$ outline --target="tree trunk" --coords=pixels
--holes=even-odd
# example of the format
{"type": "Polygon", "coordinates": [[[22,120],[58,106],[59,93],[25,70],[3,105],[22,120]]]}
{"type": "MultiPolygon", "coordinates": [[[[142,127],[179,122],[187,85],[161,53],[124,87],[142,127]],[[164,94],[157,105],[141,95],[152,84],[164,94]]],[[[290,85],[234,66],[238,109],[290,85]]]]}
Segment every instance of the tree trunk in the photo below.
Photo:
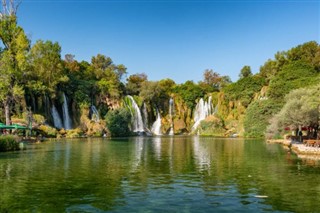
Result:
{"type": "Polygon", "coordinates": [[[11,121],[10,108],[9,102],[7,99],[4,103],[5,112],[6,124],[7,125],[11,125],[11,121]]]}

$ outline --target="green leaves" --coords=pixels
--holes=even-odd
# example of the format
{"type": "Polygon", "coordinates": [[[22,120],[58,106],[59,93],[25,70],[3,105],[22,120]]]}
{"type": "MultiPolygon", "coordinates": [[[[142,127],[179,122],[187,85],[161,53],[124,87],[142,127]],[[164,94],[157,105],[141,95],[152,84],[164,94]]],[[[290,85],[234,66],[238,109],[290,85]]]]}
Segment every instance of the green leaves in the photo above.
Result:
{"type": "Polygon", "coordinates": [[[285,95],[289,93],[291,90],[316,84],[319,80],[320,75],[317,72],[313,67],[301,61],[296,61],[288,64],[284,66],[281,70],[270,82],[268,93],[268,97],[279,100],[283,99],[285,95]]]}
{"type": "Polygon", "coordinates": [[[274,101],[275,100],[258,100],[250,104],[246,111],[244,122],[245,136],[248,137],[264,137],[269,121],[275,113],[277,113],[281,108],[282,104],[274,101]]]}
{"type": "Polygon", "coordinates": [[[121,109],[117,109],[112,111],[109,111],[106,116],[106,122],[108,129],[110,132],[112,137],[120,137],[129,136],[131,133],[129,127],[129,126],[131,122],[131,115],[126,109],[122,108],[121,109]]]}
{"type": "Polygon", "coordinates": [[[244,66],[241,70],[239,76],[240,79],[245,78],[251,76],[252,76],[251,67],[249,66],[244,66]]]}
{"type": "Polygon", "coordinates": [[[41,85],[41,87],[31,87],[35,93],[41,93],[45,91],[45,93],[53,94],[56,92],[56,88],[59,83],[64,83],[68,81],[68,77],[64,75],[62,63],[60,55],[61,49],[60,45],[56,42],[38,40],[35,45],[31,49],[29,61],[31,66],[31,72],[29,72],[29,76],[37,85],[41,85]],[[36,89],[39,88],[39,90],[36,89]]]}
{"type": "Polygon", "coordinates": [[[183,84],[179,85],[175,87],[174,91],[180,95],[188,107],[188,108],[193,109],[196,105],[196,100],[200,98],[204,97],[205,93],[200,86],[196,84],[192,81],[187,81],[183,84]]]}
{"type": "Polygon", "coordinates": [[[254,97],[254,94],[260,91],[261,89],[265,84],[265,79],[257,75],[253,76],[249,76],[241,79],[236,82],[229,85],[222,90],[225,94],[226,99],[230,101],[240,100],[241,102],[244,106],[248,106],[252,101],[254,97]]]}

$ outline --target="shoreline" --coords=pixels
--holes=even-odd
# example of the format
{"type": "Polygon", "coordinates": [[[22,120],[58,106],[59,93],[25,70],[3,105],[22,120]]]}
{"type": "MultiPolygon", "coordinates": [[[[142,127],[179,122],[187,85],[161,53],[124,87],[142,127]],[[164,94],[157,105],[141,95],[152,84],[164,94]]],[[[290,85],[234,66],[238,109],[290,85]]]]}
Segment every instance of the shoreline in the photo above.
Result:
{"type": "Polygon", "coordinates": [[[281,144],[286,147],[293,151],[299,158],[310,158],[318,160],[320,160],[320,147],[315,147],[307,146],[303,143],[295,141],[293,141],[290,139],[269,139],[268,138],[267,143],[274,144],[274,143],[278,144],[281,144]]]}

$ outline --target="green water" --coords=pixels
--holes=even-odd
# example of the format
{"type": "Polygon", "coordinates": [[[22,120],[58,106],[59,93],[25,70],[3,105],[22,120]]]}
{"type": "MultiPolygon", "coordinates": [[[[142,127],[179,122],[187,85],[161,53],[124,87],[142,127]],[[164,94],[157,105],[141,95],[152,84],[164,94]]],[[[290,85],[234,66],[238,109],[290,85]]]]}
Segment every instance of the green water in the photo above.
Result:
{"type": "Polygon", "coordinates": [[[113,140],[109,139],[86,139],[51,141],[40,144],[29,144],[27,150],[23,151],[7,153],[0,153],[0,212],[263,212],[267,211],[278,212],[320,212],[320,162],[299,159],[279,145],[267,144],[263,141],[235,139],[221,139],[206,137],[137,137],[133,138],[113,140]]]}

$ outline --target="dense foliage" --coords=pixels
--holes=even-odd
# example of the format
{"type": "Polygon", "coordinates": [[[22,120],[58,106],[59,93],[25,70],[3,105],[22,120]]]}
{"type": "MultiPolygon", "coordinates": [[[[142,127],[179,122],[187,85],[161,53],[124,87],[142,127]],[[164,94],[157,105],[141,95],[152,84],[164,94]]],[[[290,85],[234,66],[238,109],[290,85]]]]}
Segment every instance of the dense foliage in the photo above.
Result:
{"type": "Polygon", "coordinates": [[[260,75],[257,75],[253,76],[249,76],[241,78],[241,79],[234,83],[229,85],[223,89],[225,96],[227,100],[240,100],[241,102],[244,106],[248,106],[254,98],[254,94],[259,92],[261,89],[265,84],[265,80],[264,78],[259,76],[260,75]]]}
{"type": "Polygon", "coordinates": [[[0,152],[11,151],[19,150],[20,149],[19,147],[19,143],[17,142],[17,138],[16,138],[12,135],[4,135],[0,136],[0,152]]]}
{"type": "Polygon", "coordinates": [[[281,109],[281,104],[277,104],[277,103],[271,100],[258,100],[250,104],[246,111],[246,115],[244,120],[244,124],[245,136],[248,137],[264,137],[266,129],[272,116],[281,109]]]}
{"type": "Polygon", "coordinates": [[[319,82],[320,78],[319,72],[318,72],[310,65],[300,61],[295,61],[283,66],[281,70],[270,82],[270,87],[268,93],[268,97],[278,100],[282,100],[286,94],[288,94],[291,90],[309,86],[315,84],[319,82]]]}
{"type": "Polygon", "coordinates": [[[194,81],[187,81],[183,84],[179,85],[175,87],[174,91],[181,96],[183,100],[190,109],[194,109],[194,108],[196,105],[195,99],[196,100],[204,96],[205,95],[205,91],[203,91],[201,87],[193,82],[194,81]]]}
{"type": "MultiPolygon", "coordinates": [[[[315,97],[319,96],[319,91],[310,88],[320,82],[320,47],[317,42],[311,41],[297,46],[287,51],[277,52],[273,59],[269,59],[260,67],[260,71],[254,75],[249,65],[245,65],[239,72],[239,80],[233,83],[228,76],[223,76],[212,69],[206,69],[203,73],[203,80],[199,82],[187,81],[178,85],[172,79],[164,79],[157,81],[149,81],[147,75],[143,73],[138,73],[127,76],[127,68],[122,64],[115,64],[111,58],[99,53],[91,58],[90,62],[76,60],[74,55],[68,53],[62,60],[61,53],[61,48],[58,42],[38,40],[32,46],[24,31],[18,24],[14,5],[9,4],[7,10],[0,11],[0,71],[0,120],[8,124],[12,122],[12,117],[27,120],[24,115],[28,111],[32,111],[35,123],[51,136],[61,134],[53,129],[42,124],[48,124],[53,125],[53,106],[55,106],[60,117],[65,113],[62,105],[67,104],[72,120],[73,128],[80,128],[70,135],[79,135],[83,133],[90,136],[101,135],[106,127],[104,121],[92,119],[92,109],[96,110],[96,117],[106,117],[106,124],[112,136],[121,136],[130,135],[130,122],[131,115],[126,111],[123,100],[126,95],[133,95],[140,109],[144,108],[144,116],[148,120],[146,125],[150,127],[155,119],[158,110],[162,118],[163,132],[167,132],[173,122],[176,132],[183,132],[190,131],[193,123],[194,111],[198,101],[202,98],[212,97],[215,114],[215,118],[208,118],[201,126],[203,132],[223,135],[223,131],[229,132],[236,131],[241,132],[245,131],[245,136],[252,137],[258,137],[263,136],[269,121],[275,114],[280,113],[272,119],[277,121],[276,129],[283,125],[295,125],[299,122],[305,124],[316,117],[310,110],[315,114],[315,109],[307,108],[311,103],[308,98],[314,97],[313,106],[320,102],[315,97]],[[298,112],[310,120],[296,118],[286,120],[291,112],[298,112]],[[307,88],[301,92],[289,93],[300,88],[307,88]],[[171,98],[175,99],[173,105],[168,105],[171,98]],[[169,113],[169,107],[172,107],[173,117],[169,113]],[[37,123],[39,116],[43,118],[37,123]],[[11,14],[5,11],[14,11],[11,14]]],[[[15,1],[3,1],[13,3],[15,1]]]]}
{"type": "Polygon", "coordinates": [[[108,127],[109,133],[110,131],[111,136],[116,137],[121,137],[130,136],[130,129],[129,127],[131,123],[131,115],[126,109],[122,108],[123,109],[118,109],[111,111],[108,112],[106,116],[106,122],[108,127]]]}
{"type": "Polygon", "coordinates": [[[318,124],[320,117],[320,97],[319,93],[320,89],[320,84],[312,87],[306,88],[302,88],[295,90],[291,91],[285,98],[285,103],[280,112],[277,113],[270,122],[267,133],[267,137],[273,137],[281,133],[284,127],[289,127],[294,130],[295,129],[304,126],[311,126],[320,125],[318,124]]]}

